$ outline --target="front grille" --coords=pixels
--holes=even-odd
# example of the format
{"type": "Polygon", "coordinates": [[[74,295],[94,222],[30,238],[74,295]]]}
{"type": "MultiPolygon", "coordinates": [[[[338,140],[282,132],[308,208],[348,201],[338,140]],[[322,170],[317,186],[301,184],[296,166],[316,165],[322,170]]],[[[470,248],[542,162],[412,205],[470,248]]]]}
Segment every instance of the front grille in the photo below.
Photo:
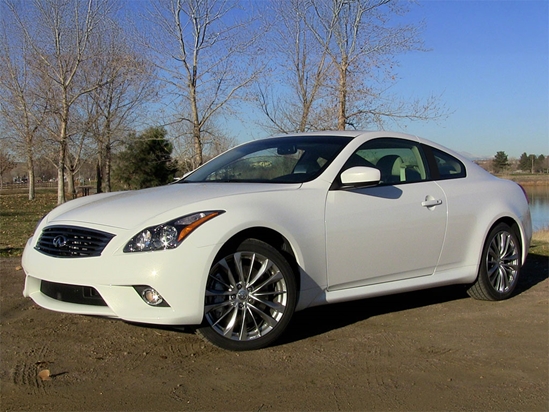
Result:
{"type": "Polygon", "coordinates": [[[42,280],[41,282],[40,291],[45,295],[53,299],[65,302],[78,304],[98,306],[107,306],[107,305],[97,290],[91,287],[65,284],[56,283],[42,280]]]}
{"type": "Polygon", "coordinates": [[[75,258],[100,256],[102,252],[108,243],[114,236],[113,234],[85,228],[69,226],[52,226],[44,229],[35,248],[42,253],[50,256],[66,258],[75,258]]]}

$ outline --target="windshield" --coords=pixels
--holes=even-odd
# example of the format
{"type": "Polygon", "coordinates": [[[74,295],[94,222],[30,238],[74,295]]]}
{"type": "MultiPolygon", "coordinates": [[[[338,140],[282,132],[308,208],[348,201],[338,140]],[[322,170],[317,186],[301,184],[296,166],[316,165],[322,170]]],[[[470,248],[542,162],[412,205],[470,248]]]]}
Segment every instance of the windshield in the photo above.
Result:
{"type": "Polygon", "coordinates": [[[255,141],[239,146],[213,159],[180,181],[181,183],[192,182],[258,182],[281,183],[302,183],[316,178],[332,161],[352,138],[348,137],[317,136],[289,136],[255,141]]]}

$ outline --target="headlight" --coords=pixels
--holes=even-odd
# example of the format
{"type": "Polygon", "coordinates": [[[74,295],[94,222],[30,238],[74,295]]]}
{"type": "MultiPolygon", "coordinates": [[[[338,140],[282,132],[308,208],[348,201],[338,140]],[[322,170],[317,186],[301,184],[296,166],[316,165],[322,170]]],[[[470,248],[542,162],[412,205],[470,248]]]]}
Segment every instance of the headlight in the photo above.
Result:
{"type": "Polygon", "coordinates": [[[138,233],[128,242],[124,248],[124,253],[135,252],[163,250],[176,248],[190,233],[207,221],[225,212],[223,211],[209,211],[205,212],[201,212],[181,217],[167,223],[147,228],[138,233]]]}

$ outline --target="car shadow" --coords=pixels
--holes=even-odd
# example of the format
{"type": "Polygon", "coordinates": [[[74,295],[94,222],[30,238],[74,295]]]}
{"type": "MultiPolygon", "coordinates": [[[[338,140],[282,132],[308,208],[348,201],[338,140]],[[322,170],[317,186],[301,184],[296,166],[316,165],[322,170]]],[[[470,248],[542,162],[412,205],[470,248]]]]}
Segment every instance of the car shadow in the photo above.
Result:
{"type": "MultiPolygon", "coordinates": [[[[468,298],[467,285],[454,285],[380,297],[314,307],[295,313],[285,332],[272,346],[278,346],[302,340],[354,324],[376,316],[419,308],[452,301],[468,298]]],[[[521,274],[514,296],[519,295],[523,293],[545,280],[549,277],[549,257],[535,254],[529,254],[521,274]]],[[[190,334],[194,333],[195,327],[179,327],[155,325],[133,323],[137,327],[165,330],[170,330],[190,334]]]]}
{"type": "Polygon", "coordinates": [[[283,336],[274,345],[282,345],[319,335],[377,316],[389,313],[393,313],[460,299],[467,298],[466,287],[459,285],[404,293],[380,297],[364,299],[355,301],[325,305],[311,308],[295,313],[291,322],[283,336]]]}
{"type": "MultiPolygon", "coordinates": [[[[275,342],[275,346],[282,345],[319,335],[380,315],[413,309],[461,299],[469,298],[466,285],[454,285],[386,296],[321,306],[311,308],[295,313],[291,322],[283,336],[275,342]]],[[[549,266],[549,257],[531,254],[527,259],[515,291],[514,296],[521,294],[548,278],[549,266]]]]}
{"type": "Polygon", "coordinates": [[[538,284],[549,277],[549,256],[545,256],[533,253],[530,253],[527,258],[524,266],[523,266],[521,275],[514,294],[520,294],[524,292],[538,284]]]}

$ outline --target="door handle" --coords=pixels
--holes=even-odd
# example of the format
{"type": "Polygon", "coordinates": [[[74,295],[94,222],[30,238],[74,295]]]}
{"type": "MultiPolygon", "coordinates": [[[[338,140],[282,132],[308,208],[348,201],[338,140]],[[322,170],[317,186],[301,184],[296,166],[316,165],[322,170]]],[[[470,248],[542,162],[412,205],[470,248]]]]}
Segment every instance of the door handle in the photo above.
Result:
{"type": "Polygon", "coordinates": [[[426,200],[422,202],[422,206],[425,207],[432,207],[440,205],[443,203],[441,199],[426,199],[426,200]]]}

